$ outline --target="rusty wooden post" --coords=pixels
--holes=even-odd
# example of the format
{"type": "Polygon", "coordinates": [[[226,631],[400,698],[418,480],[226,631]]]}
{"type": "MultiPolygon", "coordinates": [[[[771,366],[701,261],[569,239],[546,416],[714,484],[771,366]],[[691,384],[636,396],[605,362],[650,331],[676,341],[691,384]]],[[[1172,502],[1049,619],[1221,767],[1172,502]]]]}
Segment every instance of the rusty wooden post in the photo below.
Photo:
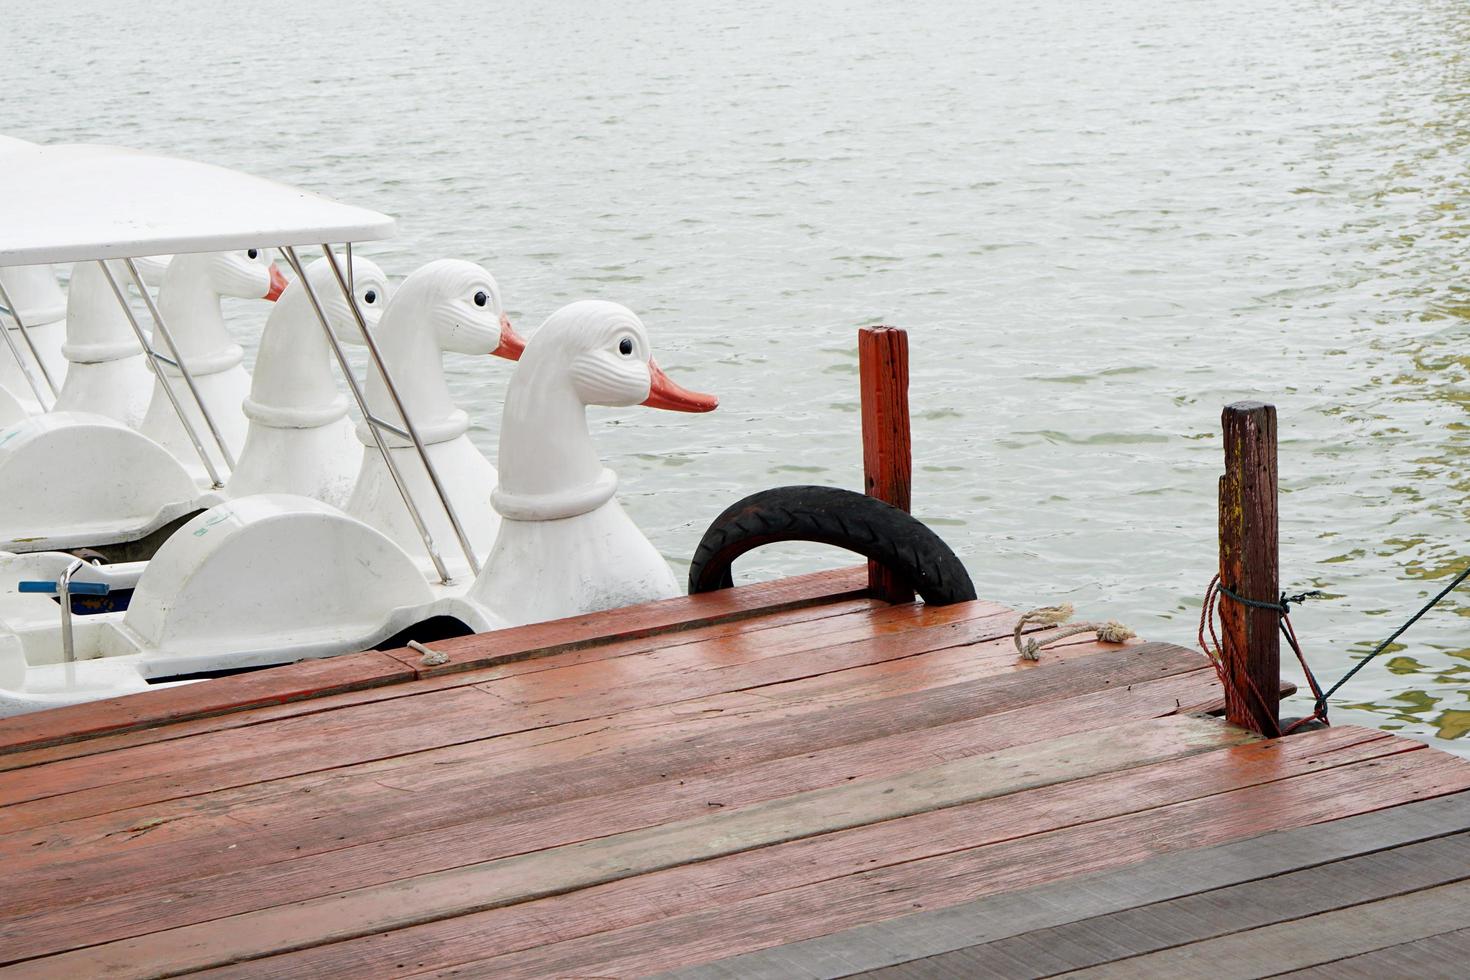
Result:
{"type": "MultiPolygon", "coordinates": [[[[1222,413],[1225,471],[1219,482],[1219,548],[1221,585],[1244,598],[1275,604],[1279,599],[1277,480],[1277,422],[1275,406],[1249,401],[1227,405],[1222,413]]],[[[1279,617],[1276,610],[1250,607],[1222,594],[1219,604],[1222,627],[1221,653],[1229,683],[1225,692],[1228,721],[1272,737],[1279,735],[1280,650],[1279,617]]]]}
{"type": "MultiPolygon", "coordinates": [[[[908,402],[908,343],[906,330],[887,326],[870,326],[859,330],[860,382],[865,492],[905,511],[910,511],[912,474],[910,422],[908,402]]],[[[874,595],[894,603],[913,602],[914,594],[909,586],[875,563],[869,562],[869,588],[874,595]]]]}

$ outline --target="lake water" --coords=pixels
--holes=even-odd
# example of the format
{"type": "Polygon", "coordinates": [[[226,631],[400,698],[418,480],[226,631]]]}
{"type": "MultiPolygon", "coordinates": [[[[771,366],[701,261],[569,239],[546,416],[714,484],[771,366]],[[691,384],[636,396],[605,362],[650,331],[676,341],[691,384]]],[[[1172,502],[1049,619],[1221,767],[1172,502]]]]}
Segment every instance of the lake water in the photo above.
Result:
{"type": "MultiPolygon", "coordinates": [[[[1470,355],[1470,8],[1460,0],[993,2],[471,3],[442,0],[168,5],[1,0],[0,131],[41,141],[106,141],[177,153],[279,178],[399,216],[401,237],[363,250],[397,276],[436,256],[468,257],[492,269],[523,329],[577,297],[613,298],[642,314],[668,373],[723,400],[710,417],[598,411],[595,433],[635,518],[681,570],[707,522],[736,497],[775,484],[812,482],[860,487],[855,328],[875,321],[907,327],[913,348],[915,507],[965,558],[981,594],[1024,607],[1071,600],[1086,617],[1119,618],[1150,638],[1192,643],[1202,592],[1213,571],[1220,406],[1249,396],[1280,407],[1283,586],[1331,593],[1294,616],[1317,673],[1331,681],[1470,560],[1470,355]]],[[[1333,718],[1408,732],[1464,754],[1470,746],[1470,596],[1435,611],[1343,691],[1333,718]]],[[[453,357],[451,380],[492,454],[508,365],[453,357]]],[[[795,547],[755,553],[736,570],[746,580],[834,563],[832,555],[795,547]]],[[[237,308],[247,343],[264,312],[237,308]]]]}

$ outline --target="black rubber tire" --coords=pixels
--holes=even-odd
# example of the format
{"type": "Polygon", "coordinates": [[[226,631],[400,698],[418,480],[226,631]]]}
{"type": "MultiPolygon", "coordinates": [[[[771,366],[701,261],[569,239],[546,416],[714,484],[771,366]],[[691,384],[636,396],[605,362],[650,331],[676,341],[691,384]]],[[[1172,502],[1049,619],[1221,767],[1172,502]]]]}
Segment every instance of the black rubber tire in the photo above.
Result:
{"type": "Polygon", "coordinates": [[[928,604],[943,605],[976,599],[976,591],[962,563],[938,535],[911,515],[873,497],[840,488],[820,486],[788,486],[759,491],[735,503],[716,518],[704,534],[694,554],[689,575],[689,594],[713,591],[734,586],[730,567],[738,557],[765,544],[786,541],[805,541],[838,546],[877,562],[907,581],[928,604]]]}

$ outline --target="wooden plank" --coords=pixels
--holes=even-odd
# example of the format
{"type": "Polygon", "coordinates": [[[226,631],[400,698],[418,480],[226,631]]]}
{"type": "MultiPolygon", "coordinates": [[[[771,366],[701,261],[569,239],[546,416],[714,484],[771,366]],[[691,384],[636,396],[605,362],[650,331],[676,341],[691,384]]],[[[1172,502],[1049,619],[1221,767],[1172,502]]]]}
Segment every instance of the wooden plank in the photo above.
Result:
{"type": "MultiPolygon", "coordinates": [[[[887,326],[870,326],[859,330],[858,338],[865,493],[907,512],[911,509],[912,459],[908,394],[909,378],[909,351],[906,330],[887,326]]],[[[868,565],[868,582],[870,593],[891,602],[911,602],[915,598],[911,585],[871,560],[868,565]]]]}
{"type": "Polygon", "coordinates": [[[419,654],[406,650],[367,653],[310,661],[200,683],[0,720],[0,767],[12,768],[6,754],[44,746],[72,744],[104,734],[120,732],[376,686],[537,656],[725,623],[737,623],[757,616],[860,597],[866,582],[863,566],[855,566],[609,611],[518,628],[436,642],[433,649],[451,657],[445,665],[425,667],[419,654]]]}
{"type": "Polygon", "coordinates": [[[120,697],[0,719],[0,755],[33,748],[71,743],[111,733],[160,726],[179,720],[235,712],[268,705],[302,701],[328,694],[373,688],[413,679],[416,674],[395,659],[374,651],[319,660],[312,660],[193,684],[157,689],[120,697]]]}
{"type": "MultiPolygon", "coordinates": [[[[1225,699],[1221,690],[1217,686],[1215,695],[1205,701],[1189,706],[1187,710],[1191,713],[1199,713],[1215,715],[1223,715],[1226,710],[1225,699]]],[[[1283,700],[1297,693],[1297,685],[1288,679],[1283,678],[1279,684],[1278,693],[1278,700],[1283,700]]]]}
{"type": "Polygon", "coordinates": [[[1470,878],[1470,833],[1463,832],[1274,876],[1141,906],[957,950],[865,975],[887,980],[952,973],[1051,976],[1278,923],[1376,901],[1470,878]]]}
{"type": "Polygon", "coordinates": [[[433,649],[450,655],[449,663],[431,668],[422,664],[420,654],[403,649],[381,653],[372,651],[286,665],[210,681],[4,719],[0,719],[0,768],[15,767],[4,755],[28,749],[69,744],[104,735],[389,684],[507,661],[720,623],[733,623],[760,615],[862,596],[862,565],[694,596],[687,596],[585,616],[436,642],[433,649]]]}
{"type": "Polygon", "coordinates": [[[387,758],[474,739],[503,713],[503,704],[472,686],[423,697],[367,704],[326,714],[290,718],[272,725],[200,736],[192,740],[145,746],[131,752],[68,760],[0,775],[0,834],[218,789],[325,770],[362,761],[387,758]]]}
{"type": "Polygon", "coordinates": [[[808,605],[865,597],[867,586],[865,566],[855,566],[707,593],[680,597],[537,624],[434,642],[433,649],[448,656],[447,663],[431,667],[423,665],[419,654],[406,650],[390,652],[425,677],[488,666],[516,659],[653,636],[708,625],[731,622],[808,605]]]}
{"type": "Polygon", "coordinates": [[[1451,977],[1463,975],[1470,960],[1470,927],[1453,931],[1325,963],[1321,965],[1280,975],[1282,980],[1339,980],[1344,977],[1382,978],[1391,977],[1451,977]]]}
{"type": "Polygon", "coordinates": [[[809,604],[773,613],[690,628],[672,633],[604,644],[578,646],[572,651],[511,660],[488,667],[436,675],[430,679],[357,690],[343,694],[323,693],[309,700],[254,707],[247,711],[172,720],[170,724],[0,755],[0,771],[72,758],[213,731],[250,726],[275,719],[330,710],[362,703],[409,696],[475,683],[515,673],[527,673],[571,663],[607,659],[739,633],[745,634],[872,609],[887,608],[881,601],[863,598],[809,604]]]}
{"type": "MultiPolygon", "coordinates": [[[[963,846],[987,820],[997,820],[1033,795],[1051,797],[1046,790],[1003,798],[1004,808],[980,804],[762,850],[733,859],[679,869],[452,921],[452,934],[427,925],[321,952],[251,964],[251,976],[288,976],[348,970],[348,965],[383,955],[430,970],[442,965],[498,976],[640,975],[838,931],[856,925],[1133,863],[1155,855],[1393,805],[1418,794],[1456,792],[1470,787],[1466,766],[1442,753],[1424,750],[1235,790],[1199,799],[974,847],[963,846]],[[923,859],[901,860],[925,834],[955,848],[923,859]],[[619,928],[629,917],[655,920],[619,928]],[[812,876],[809,884],[792,883],[802,875],[812,876]],[[570,937],[548,944],[547,935],[570,937]],[[946,818],[962,822],[943,828],[946,818]]],[[[1044,826],[1045,816],[1027,808],[1026,817],[1044,826]]]]}
{"type": "Polygon", "coordinates": [[[1181,975],[1205,971],[1222,980],[1253,978],[1338,961],[1351,956],[1463,929],[1470,901],[1470,881],[1461,881],[1348,908],[1266,926],[1063,975],[1089,978],[1181,975]]]}
{"type": "MultiPolygon", "coordinates": [[[[71,850],[79,872],[116,851],[155,844],[176,846],[189,833],[238,835],[246,813],[259,826],[292,827],[289,814],[302,808],[310,793],[313,806],[347,806],[347,794],[381,797],[386,786],[396,788],[388,810],[359,825],[376,835],[412,819],[428,829],[459,813],[518,792],[537,800],[556,790],[592,794],[616,788],[653,765],[661,773],[691,774],[1027,708],[1086,692],[1120,690],[1157,679],[1205,670],[1204,659],[1174,646],[1143,644],[1028,669],[1014,669],[1014,656],[987,667],[982,658],[925,673],[907,692],[903,684],[864,677],[848,684],[891,697],[849,697],[838,675],[763,688],[756,694],[729,694],[546,730],[522,731],[503,711],[465,726],[471,734],[515,733],[491,740],[471,740],[415,756],[410,767],[394,761],[362,763],[353,773],[321,770],[317,777],[256,787],[235,760],[222,760],[223,774],[175,772],[162,786],[177,802],[160,801],[156,783],[128,788],[136,808],[125,808],[115,792],[91,806],[75,807],[63,796],[51,802],[69,806],[29,815],[33,829],[0,836],[0,854],[18,894],[44,896],[67,865],[57,850],[71,850]],[[268,802],[268,810],[249,812],[251,800],[268,802]],[[29,880],[26,869],[39,869],[41,880],[29,880]],[[195,788],[212,795],[189,801],[195,788]],[[129,829],[148,823],[146,835],[129,829]]],[[[286,751],[299,754],[299,745],[316,731],[317,719],[284,720],[286,751]]],[[[200,737],[206,756],[230,749],[218,740],[245,732],[200,737]]],[[[370,733],[365,723],[327,732],[335,745],[342,732],[370,733]]],[[[429,724],[439,716],[429,699],[408,699],[430,703],[418,713],[429,724]]],[[[415,720],[395,710],[373,724],[415,720]]],[[[0,812],[13,817],[18,806],[0,812]]]]}
{"type": "MultiPolygon", "coordinates": [[[[937,878],[900,888],[895,899],[906,912],[919,892],[947,880],[954,855],[1019,846],[1023,863],[1037,855],[1060,876],[1075,862],[1113,853],[1114,845],[1088,837],[1073,852],[1061,853],[1015,843],[1063,826],[1080,829],[1107,818],[1209,796],[1256,782],[1280,780],[1332,766],[1378,760],[1399,746],[1381,733],[1338,731],[1323,741],[1287,740],[1297,744],[1258,743],[1077,782],[1070,782],[670,870],[569,895],[408,929],[373,939],[355,940],[253,967],[265,975],[284,976],[368,970],[374,956],[386,956],[430,967],[466,962],[548,944],[548,936],[575,942],[542,958],[534,952],[493,964],[537,975],[587,974],[598,970],[599,957],[616,951],[619,938],[641,942],[641,928],[658,929],[657,919],[739,908],[763,896],[790,893],[856,875],[859,882],[928,862],[937,878]],[[595,933],[609,934],[606,946],[595,933]]],[[[659,942],[699,943],[711,924],[700,918],[698,928],[684,935],[672,928],[658,933],[659,942]]],[[[1007,864],[1004,850],[977,878],[992,874],[1014,878],[1032,864],[1007,864]]],[[[800,919],[809,912],[785,910],[782,914],[800,919]]],[[[763,928],[754,920],[734,930],[763,928]]],[[[826,897],[816,893],[810,898],[826,907],[826,897]]],[[[834,908],[850,907],[849,899],[839,899],[834,908]]],[[[623,973],[647,972],[629,966],[623,973]]],[[[1071,838],[1052,839],[1058,847],[1071,838]]]]}
{"type": "MultiPolygon", "coordinates": [[[[563,782],[566,765],[590,755],[641,751],[641,747],[663,742],[672,755],[668,761],[687,766],[707,765],[711,757],[737,761],[751,757],[751,743],[740,739],[749,724],[813,716],[830,742],[861,739],[1034,705],[1097,688],[1122,687],[1201,669],[1202,659],[1174,647],[1143,645],[1048,667],[993,676],[999,670],[1011,671],[1016,661],[988,665],[983,662],[926,673],[920,682],[891,684],[901,691],[891,699],[849,696],[838,675],[771,686],[754,693],[725,694],[678,705],[656,707],[583,724],[539,731],[518,731],[482,745],[472,741],[439,748],[415,757],[410,767],[392,758],[354,764],[365,783],[391,773],[393,782],[424,794],[470,778],[489,761],[499,772],[524,765],[525,752],[544,742],[553,754],[540,754],[532,764],[560,764],[558,782],[563,782]],[[831,687],[812,691],[816,679],[831,687]]],[[[202,806],[239,805],[253,798],[274,799],[296,792],[351,786],[350,773],[323,771],[288,783],[254,786],[247,778],[229,793],[218,787],[202,806]]],[[[147,809],[91,821],[82,836],[117,837],[140,817],[197,815],[184,793],[175,804],[157,801],[139,805],[147,809]]],[[[67,841],[44,832],[0,836],[0,849],[10,871],[33,855],[67,841]]],[[[792,752],[813,743],[813,731],[797,731],[792,752]]],[[[855,686],[870,686],[866,668],[842,673],[862,676],[855,686]]],[[[211,743],[204,753],[225,750],[211,743]]],[[[169,832],[150,831],[150,840],[169,832]]]]}
{"type": "MultiPolygon", "coordinates": [[[[34,874],[13,873],[12,899],[0,899],[0,944],[38,954],[281,904],[677,820],[718,809],[732,809],[806,790],[903,773],[919,758],[943,762],[1005,749],[1031,740],[1029,732],[1043,729],[1052,737],[1091,731],[1127,721],[1168,714],[1180,691],[1205,678],[1188,675],[1137,686],[1125,697],[1112,692],[844,745],[798,749],[778,726],[747,730],[752,745],[787,744],[796,754],[695,775],[669,765],[669,758],[637,756],[638,768],[590,787],[573,774],[552,793],[536,790],[551,766],[520,778],[504,773],[503,785],[413,796],[429,802],[403,813],[399,790],[378,792],[374,808],[349,809],[330,799],[334,819],[326,825],[298,801],[262,815],[257,808],[224,805],[182,839],[176,836],[136,849],[89,849],[33,865],[34,874]],[[375,839],[358,843],[362,827],[375,839]],[[218,841],[227,834],[232,846],[220,849],[218,841]],[[77,914],[78,901],[85,901],[86,916],[77,914]]],[[[1355,756],[1340,753],[1322,764],[1345,764],[1355,756]]],[[[599,755],[604,777],[612,767],[599,755]]]]}
{"type": "Polygon", "coordinates": [[[793,643],[777,645],[764,636],[736,636],[706,644],[655,651],[635,664],[618,664],[626,669],[614,673],[601,662],[497,679],[478,687],[519,708],[516,715],[523,727],[543,727],[604,716],[653,705],[691,701],[700,697],[749,689],[841,671],[853,667],[897,661],[936,650],[966,647],[1011,636],[1017,615],[1009,611],[997,612],[993,604],[970,602],[941,607],[897,606],[860,617],[845,629],[818,623],[793,643]]]}
{"type": "Polygon", "coordinates": [[[1024,790],[1240,744],[1252,736],[1203,718],[1177,717],[1121,726],[1102,740],[1092,733],[956,761],[891,777],[807,792],[743,808],[464,867],[316,900],[265,909],[223,920],[156,933],[146,937],[82,949],[53,958],[47,966],[82,976],[108,971],[168,973],[233,963],[270,954],[404,927],[592,887],[687,864],[1018,793],[1024,790]]]}
{"type": "MultiPolygon", "coordinates": [[[[931,718],[912,707],[913,698],[832,712],[811,724],[804,713],[730,716],[699,712],[667,719],[661,710],[635,713],[609,722],[532,732],[413,756],[411,763],[373,764],[134,809],[6,836],[0,855],[13,888],[0,897],[0,912],[58,906],[77,890],[72,881],[85,881],[88,900],[153,884],[406,835],[458,834],[466,821],[492,821],[516,809],[607,797],[631,787],[729,775],[765,762],[884,740],[910,741],[912,750],[960,755],[994,751],[1032,739],[1038,729],[1057,735],[1130,719],[1167,715],[1210,688],[1212,672],[1203,669],[1061,701],[1029,701],[1026,696],[1047,698],[1054,689],[1053,670],[1068,676],[1096,666],[1085,661],[1031,672],[1042,681],[1019,688],[1020,700],[956,699],[957,715],[931,718]],[[319,823],[317,813],[329,806],[334,819],[319,823]],[[227,835],[233,846],[222,850],[216,842],[227,835]]],[[[1113,679],[1148,677],[1157,670],[1158,656],[1104,665],[1113,679]]],[[[436,847],[440,859],[475,847],[470,836],[436,847]]],[[[1199,658],[1182,655],[1184,669],[1201,666],[1199,658]]]]}
{"type": "MultiPolygon", "coordinates": [[[[848,663],[903,655],[1006,635],[1015,617],[994,604],[978,602],[933,609],[915,605],[860,612],[838,618],[842,625],[802,623],[749,636],[742,634],[647,651],[615,673],[601,662],[498,679],[501,688],[482,684],[481,689],[498,697],[485,699],[486,706],[502,705],[496,725],[487,729],[482,716],[473,728],[445,730],[443,744],[547,725],[535,712],[507,709],[499,690],[534,691],[550,686],[566,696],[576,691],[578,683],[593,685],[616,674],[632,679],[678,664],[694,689],[687,698],[710,692],[710,685],[727,691],[740,688],[737,665],[773,658],[770,669],[755,668],[748,686],[811,673],[806,659],[793,656],[829,641],[853,640],[837,648],[848,663]],[[719,670],[695,671],[702,664],[719,670]]],[[[233,755],[228,776],[236,786],[245,773],[238,764],[262,745],[268,753],[276,750],[282,733],[301,726],[289,720],[252,728],[233,737],[203,737],[188,742],[147,746],[114,755],[62,760],[26,776],[26,770],[0,776],[0,805],[80,790],[98,790],[103,783],[134,782],[147,775],[178,776],[180,751],[217,757],[217,751],[206,751],[200,742],[208,741],[233,755]]],[[[678,677],[637,682],[625,695],[636,703],[655,704],[687,697],[678,677]]],[[[355,718],[372,719],[401,709],[391,704],[354,705],[328,716],[319,716],[313,725],[345,727],[355,718]]],[[[301,753],[294,732],[290,748],[310,770],[322,768],[301,753]]],[[[423,695],[446,703],[472,688],[423,695]]],[[[0,830],[8,830],[7,815],[0,812],[0,830]]],[[[418,706],[404,701],[402,709],[412,714],[418,706]]]]}
{"type": "Polygon", "coordinates": [[[1358,856],[1470,831],[1470,793],[1461,793],[1298,829],[1273,832],[1222,845],[1170,853],[1124,868],[859,926],[846,931],[669,972],[665,977],[693,980],[739,977],[749,980],[783,980],[788,977],[852,975],[916,960],[933,959],[949,951],[1045,930],[1130,909],[1329,864],[1358,856]]]}
{"type": "MultiPolygon", "coordinates": [[[[830,631],[843,631],[867,622],[900,621],[910,625],[928,624],[924,607],[911,605],[895,610],[879,599],[857,598],[807,605],[732,621],[724,621],[674,632],[592,645],[584,645],[531,658],[519,658],[468,669],[440,679],[442,683],[484,683],[492,680],[593,663],[606,665],[626,657],[658,653],[714,642],[747,642],[763,646],[792,643],[805,637],[818,636],[830,631]]],[[[983,608],[983,615],[1002,614],[1008,610],[994,603],[983,608]]]]}

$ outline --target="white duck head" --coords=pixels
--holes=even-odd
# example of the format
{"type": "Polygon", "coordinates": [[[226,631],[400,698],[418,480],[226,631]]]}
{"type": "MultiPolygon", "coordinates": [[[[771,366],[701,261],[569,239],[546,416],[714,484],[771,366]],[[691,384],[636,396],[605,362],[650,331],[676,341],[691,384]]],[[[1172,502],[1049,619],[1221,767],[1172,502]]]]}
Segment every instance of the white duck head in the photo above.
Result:
{"type": "Polygon", "coordinates": [[[159,295],[160,310],[191,369],[198,373],[207,373],[238,363],[241,353],[228,331],[220,308],[220,297],[257,298],[274,302],[286,288],[287,281],[264,249],[252,249],[213,253],[180,254],[174,257],[164,275],[159,295]],[[215,360],[230,362],[219,366],[212,365],[215,360]]]}
{"type": "MultiPolygon", "coordinates": [[[[468,429],[468,417],[453,404],[443,373],[442,351],[476,355],[491,355],[517,360],[525,342],[516,334],[502,308],[499,289],[493,277],[483,268],[469,261],[446,259],[433,261],[414,271],[401,283],[372,334],[412,419],[426,443],[442,442],[458,437],[468,429]]],[[[366,395],[374,413],[393,421],[398,418],[379,375],[370,370],[366,395]]],[[[357,340],[355,329],[343,334],[343,340],[357,340]]]]}
{"type": "Polygon", "coordinates": [[[596,499],[610,499],[616,481],[604,470],[586,427],[585,407],[592,405],[616,407],[638,405],[684,412],[709,412],[719,405],[716,397],[687,390],[674,382],[656,365],[644,324],[631,310],[610,301],[580,301],[561,308],[546,320],[527,345],[509,385],[500,435],[499,484],[493,499],[499,513],[520,520],[555,519],[590,510],[596,499]]]}
{"type": "MultiPolygon", "coordinates": [[[[347,411],[347,397],[339,393],[333,372],[331,353],[307,293],[298,281],[287,286],[272,310],[263,329],[248,398],[242,406],[247,416],[266,425],[297,427],[322,425],[341,417],[347,411]]],[[[340,339],[357,336],[356,321],[325,257],[306,266],[305,275],[318,299],[332,332],[340,339]]],[[[392,292],[385,274],[373,261],[359,257],[354,262],[354,292],[357,304],[370,330],[375,330],[392,292]]]]}

